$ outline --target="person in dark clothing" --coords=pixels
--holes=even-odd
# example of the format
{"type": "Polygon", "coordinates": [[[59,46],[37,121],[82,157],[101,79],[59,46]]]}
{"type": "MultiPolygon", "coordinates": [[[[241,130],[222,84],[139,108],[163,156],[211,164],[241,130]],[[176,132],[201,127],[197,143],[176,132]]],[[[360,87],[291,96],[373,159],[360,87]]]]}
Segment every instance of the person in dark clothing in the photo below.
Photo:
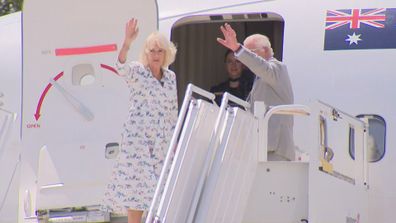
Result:
{"type": "Polygon", "coordinates": [[[226,70],[228,75],[228,80],[221,83],[212,87],[211,87],[210,91],[216,95],[215,101],[219,106],[221,103],[222,97],[225,92],[227,92],[243,100],[246,100],[252,88],[254,80],[254,75],[249,70],[245,68],[243,64],[235,58],[233,51],[227,50],[224,61],[226,70]]]}

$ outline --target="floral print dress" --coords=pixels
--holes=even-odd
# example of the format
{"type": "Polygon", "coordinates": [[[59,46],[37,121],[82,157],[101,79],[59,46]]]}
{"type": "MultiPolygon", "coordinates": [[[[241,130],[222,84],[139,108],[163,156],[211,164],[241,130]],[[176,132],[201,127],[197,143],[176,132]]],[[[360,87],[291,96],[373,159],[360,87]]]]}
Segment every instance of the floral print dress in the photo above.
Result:
{"type": "Polygon", "coordinates": [[[149,69],[138,62],[131,62],[128,64],[117,64],[118,73],[125,78],[130,91],[130,106],[128,119],[123,126],[121,148],[111,174],[111,178],[109,184],[107,185],[104,200],[104,210],[120,214],[126,214],[128,209],[141,210],[148,210],[150,206],[157,184],[174,129],[176,124],[178,111],[177,98],[176,78],[174,72],[167,69],[163,69],[163,77],[160,81],[155,78],[149,69]]]}

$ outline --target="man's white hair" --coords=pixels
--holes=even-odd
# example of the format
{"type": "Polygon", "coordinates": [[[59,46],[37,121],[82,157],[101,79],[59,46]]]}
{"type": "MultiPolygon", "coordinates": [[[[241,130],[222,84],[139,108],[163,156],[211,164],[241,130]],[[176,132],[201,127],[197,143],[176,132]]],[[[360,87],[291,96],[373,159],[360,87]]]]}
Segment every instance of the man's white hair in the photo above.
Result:
{"type": "Polygon", "coordinates": [[[249,36],[244,40],[244,45],[247,41],[251,41],[257,48],[261,48],[261,47],[269,49],[270,55],[272,57],[274,55],[269,38],[267,36],[260,34],[253,34],[249,36]]]}

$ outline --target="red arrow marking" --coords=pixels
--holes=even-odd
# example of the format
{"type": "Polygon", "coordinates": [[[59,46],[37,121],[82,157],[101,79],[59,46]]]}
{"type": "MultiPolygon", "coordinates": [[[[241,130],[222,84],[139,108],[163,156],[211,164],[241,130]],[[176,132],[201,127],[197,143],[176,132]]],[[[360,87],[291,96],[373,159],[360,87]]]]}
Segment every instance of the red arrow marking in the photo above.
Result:
{"type": "MultiPolygon", "coordinates": [[[[46,95],[52,86],[53,85],[49,83],[44,90],[40,97],[38,104],[36,108],[36,111],[34,115],[36,121],[38,121],[41,116],[41,114],[40,113],[43,102],[46,95]]],[[[100,64],[101,68],[106,69],[116,74],[117,75],[119,75],[116,69],[108,65],[102,64],[100,64]]],[[[64,72],[62,72],[60,73],[54,77],[55,82],[56,81],[63,76],[64,72]]]]}
{"type": "Polygon", "coordinates": [[[101,67],[110,71],[111,71],[116,74],[119,75],[116,69],[110,66],[104,64],[100,64],[101,67]]]}
{"type": "Polygon", "coordinates": [[[63,48],[55,49],[55,55],[58,56],[67,56],[76,55],[89,54],[100,53],[116,51],[117,49],[117,45],[115,44],[109,44],[105,45],[101,45],[85,47],[71,48],[63,48]]]}
{"type": "MultiPolygon", "coordinates": [[[[44,90],[41,95],[37,106],[36,109],[36,111],[34,115],[36,121],[38,121],[41,115],[40,114],[41,107],[45,97],[48,92],[52,86],[53,85],[49,83],[44,90]]],[[[62,77],[64,73],[65,72],[62,72],[60,73],[54,77],[54,79],[55,81],[62,77]]]]}

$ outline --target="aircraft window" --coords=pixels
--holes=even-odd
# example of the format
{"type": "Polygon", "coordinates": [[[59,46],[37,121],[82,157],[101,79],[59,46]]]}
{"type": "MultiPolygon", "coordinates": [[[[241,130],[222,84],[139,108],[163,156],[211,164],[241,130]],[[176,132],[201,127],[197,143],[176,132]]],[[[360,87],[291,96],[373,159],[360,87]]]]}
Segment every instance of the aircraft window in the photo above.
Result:
{"type": "MultiPolygon", "coordinates": [[[[368,152],[368,162],[376,162],[380,160],[384,157],[385,153],[385,149],[386,123],[384,119],[380,116],[376,115],[359,115],[355,117],[368,121],[369,125],[368,132],[367,146],[368,152]]],[[[351,145],[354,144],[352,135],[350,130],[350,155],[354,158],[354,146],[351,145]]]]}

